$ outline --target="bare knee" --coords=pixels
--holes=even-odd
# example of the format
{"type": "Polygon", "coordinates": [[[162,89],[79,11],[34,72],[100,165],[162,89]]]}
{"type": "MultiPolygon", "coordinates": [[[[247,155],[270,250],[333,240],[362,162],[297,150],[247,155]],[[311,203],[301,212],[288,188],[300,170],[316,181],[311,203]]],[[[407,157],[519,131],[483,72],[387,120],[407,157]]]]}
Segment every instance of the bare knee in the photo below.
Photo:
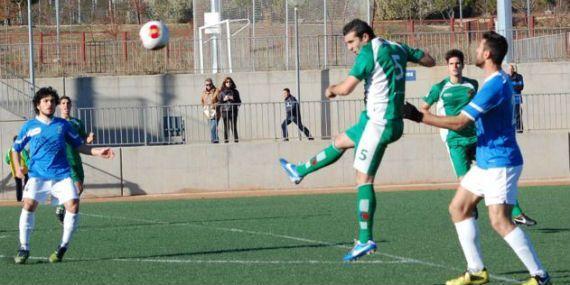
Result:
{"type": "Polygon", "coordinates": [[[490,223],[493,229],[502,237],[506,236],[509,233],[516,227],[509,217],[501,213],[493,213],[491,210],[489,214],[490,222],[490,223]]]}
{"type": "Polygon", "coordinates": [[[454,202],[456,201],[452,201],[449,206],[448,209],[449,213],[451,217],[454,222],[458,222],[466,219],[470,217],[471,217],[471,211],[472,211],[469,206],[470,205],[454,202]]]}
{"type": "Polygon", "coordinates": [[[24,209],[29,212],[33,212],[36,210],[38,203],[37,201],[29,199],[24,199],[23,202],[23,209],[24,209]]]}
{"type": "Polygon", "coordinates": [[[374,176],[370,176],[366,174],[359,171],[356,171],[356,181],[357,185],[368,184],[373,184],[374,180],[374,176]]]}
{"type": "Polygon", "coordinates": [[[77,199],[72,199],[74,200],[67,201],[64,205],[67,212],[73,213],[75,214],[79,212],[79,200],[77,199]]]}

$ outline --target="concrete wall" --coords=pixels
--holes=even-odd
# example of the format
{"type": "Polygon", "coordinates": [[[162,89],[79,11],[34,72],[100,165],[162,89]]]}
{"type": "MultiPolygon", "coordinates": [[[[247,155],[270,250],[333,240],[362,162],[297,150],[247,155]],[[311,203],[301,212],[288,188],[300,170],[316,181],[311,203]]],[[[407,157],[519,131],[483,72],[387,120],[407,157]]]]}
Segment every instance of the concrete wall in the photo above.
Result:
{"type": "MultiPolygon", "coordinates": [[[[296,142],[292,141],[284,143],[266,142],[215,145],[209,144],[119,148],[115,149],[117,155],[115,159],[110,161],[84,156],[84,165],[86,176],[86,196],[93,197],[170,193],[198,191],[231,191],[249,189],[271,189],[349,187],[354,185],[354,171],[352,167],[353,152],[349,151],[335,164],[305,178],[301,185],[295,186],[289,181],[277,163],[278,158],[284,157],[294,162],[305,161],[328,145],[330,141],[296,142]]],[[[388,148],[377,176],[377,185],[453,182],[456,182],[445,148],[438,135],[405,135],[402,139],[388,148]]],[[[566,131],[558,133],[527,133],[519,135],[518,139],[526,162],[521,180],[570,179],[569,135],[566,131]]],[[[9,178],[1,184],[0,199],[14,199],[13,181],[4,166],[1,176],[9,178]]]]}
{"type": "MultiPolygon", "coordinates": [[[[145,106],[187,104],[199,104],[199,98],[204,79],[211,76],[219,86],[226,75],[167,74],[167,75],[127,76],[109,76],[74,78],[66,78],[65,83],[66,88],[65,93],[77,101],[77,106],[88,107],[145,106]]],[[[259,72],[237,73],[231,74],[235,81],[242,96],[242,100],[249,103],[268,102],[282,102],[281,91],[286,86],[295,91],[295,73],[291,71],[259,72]]],[[[525,93],[554,93],[567,92],[570,88],[570,64],[566,62],[558,62],[546,63],[537,63],[519,64],[519,71],[525,78],[525,93]]],[[[345,69],[333,69],[326,71],[303,71],[301,75],[301,94],[303,100],[320,101],[325,88],[330,84],[343,80],[349,71],[345,69]]],[[[438,82],[447,75],[446,66],[439,66],[430,69],[419,67],[411,68],[417,70],[417,80],[407,83],[407,96],[411,98],[424,96],[432,84],[438,82]]],[[[60,91],[63,87],[63,78],[43,78],[37,80],[39,85],[52,85],[60,91]]],[[[465,75],[476,79],[482,82],[483,76],[482,71],[474,66],[466,66],[465,75]]],[[[348,99],[357,99],[362,98],[362,83],[348,99]]]]}

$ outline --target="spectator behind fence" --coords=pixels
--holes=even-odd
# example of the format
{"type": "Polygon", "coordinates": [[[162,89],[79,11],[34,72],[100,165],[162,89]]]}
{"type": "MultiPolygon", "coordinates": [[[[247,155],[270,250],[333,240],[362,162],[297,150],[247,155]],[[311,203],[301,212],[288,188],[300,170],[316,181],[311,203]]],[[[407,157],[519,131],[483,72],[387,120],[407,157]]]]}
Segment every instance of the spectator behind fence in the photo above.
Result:
{"type": "MultiPolygon", "coordinates": [[[[10,166],[12,177],[14,178],[16,186],[16,198],[18,202],[22,201],[23,190],[23,186],[27,183],[28,179],[28,167],[27,169],[29,153],[27,149],[22,150],[20,158],[20,167],[24,176],[23,181],[15,175],[15,166],[13,162],[13,155],[12,157],[13,149],[11,148],[7,153],[5,158],[5,162],[10,166]]],[[[13,136],[13,142],[16,142],[17,136],[13,136]]]]}
{"type": "Polygon", "coordinates": [[[522,133],[524,129],[522,118],[522,106],[523,102],[522,97],[522,92],[524,85],[523,76],[517,72],[516,65],[510,63],[509,68],[509,73],[513,89],[513,92],[515,100],[515,109],[516,129],[518,133],[522,133]]]}
{"type": "Polygon", "coordinates": [[[284,88],[282,94],[284,98],[286,114],[286,118],[281,125],[283,136],[283,141],[288,141],[288,130],[287,128],[290,123],[295,123],[299,129],[307,136],[309,140],[313,139],[310,133],[309,129],[304,126],[301,120],[301,116],[299,103],[295,97],[290,93],[290,88],[284,88]]]}
{"type": "Polygon", "coordinates": [[[224,127],[224,142],[227,143],[228,141],[228,129],[231,129],[233,134],[234,140],[237,143],[239,139],[237,128],[238,109],[241,104],[241,101],[239,92],[236,88],[236,84],[231,77],[226,77],[223,82],[218,96],[218,101],[220,109],[224,127]]]}
{"type": "Polygon", "coordinates": [[[218,106],[218,91],[216,87],[215,87],[211,78],[207,78],[205,81],[205,85],[201,97],[201,103],[203,107],[204,114],[209,121],[211,140],[212,143],[219,143],[218,131],[217,129],[220,116],[220,112],[218,106]]]}

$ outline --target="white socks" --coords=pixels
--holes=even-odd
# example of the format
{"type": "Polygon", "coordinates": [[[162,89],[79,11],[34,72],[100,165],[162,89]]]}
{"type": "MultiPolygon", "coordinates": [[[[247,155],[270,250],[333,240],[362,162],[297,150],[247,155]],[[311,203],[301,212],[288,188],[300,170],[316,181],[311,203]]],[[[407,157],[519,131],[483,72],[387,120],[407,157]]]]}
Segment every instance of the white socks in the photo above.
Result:
{"type": "Polygon", "coordinates": [[[531,243],[523,231],[518,227],[517,227],[503,238],[514,251],[519,258],[523,263],[532,276],[538,276],[543,277],[546,273],[531,243]]]}
{"type": "Polygon", "coordinates": [[[63,233],[61,242],[60,247],[67,247],[78,224],[79,220],[79,213],[75,214],[68,211],[66,211],[63,223],[63,233]]]}
{"type": "Polygon", "coordinates": [[[22,210],[19,222],[19,235],[20,245],[21,249],[28,250],[29,250],[29,240],[34,227],[35,221],[35,214],[34,212],[30,212],[24,209],[22,209],[22,210]]]}
{"type": "Polygon", "coordinates": [[[467,262],[468,272],[478,272],[483,270],[484,266],[480,247],[480,243],[478,227],[475,219],[472,217],[455,224],[456,229],[461,246],[467,262]]]}

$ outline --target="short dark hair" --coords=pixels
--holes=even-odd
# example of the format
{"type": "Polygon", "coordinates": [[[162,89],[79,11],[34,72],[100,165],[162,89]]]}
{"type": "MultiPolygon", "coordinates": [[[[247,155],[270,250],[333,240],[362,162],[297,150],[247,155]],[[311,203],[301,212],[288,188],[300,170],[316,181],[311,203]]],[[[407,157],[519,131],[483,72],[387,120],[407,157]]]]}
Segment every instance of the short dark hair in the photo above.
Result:
{"type": "Polygon", "coordinates": [[[60,103],[64,100],[68,100],[71,104],[72,102],[71,98],[65,95],[59,98],[59,103],[60,103]]]}
{"type": "Polygon", "coordinates": [[[59,105],[59,96],[56,90],[51,87],[43,87],[38,90],[35,94],[33,100],[35,114],[39,114],[39,110],[37,107],[42,99],[50,96],[54,97],[55,105],[59,105]]]}
{"type": "Polygon", "coordinates": [[[291,93],[289,88],[284,88],[283,91],[286,91],[289,95],[291,93]]]}
{"type": "Polygon", "coordinates": [[[451,58],[456,57],[458,58],[461,64],[464,64],[464,56],[463,52],[457,49],[452,49],[448,51],[447,51],[445,55],[445,59],[447,63],[448,63],[451,58]]]}
{"type": "Polygon", "coordinates": [[[483,34],[483,38],[485,41],[485,46],[488,51],[490,51],[491,57],[492,62],[496,65],[501,65],[508,51],[508,43],[505,37],[493,31],[488,31],[483,34]]]}
{"type": "Polygon", "coordinates": [[[371,40],[372,39],[376,37],[372,28],[369,24],[364,21],[359,19],[353,19],[353,20],[346,24],[343,28],[343,35],[345,36],[351,32],[355,32],[355,33],[358,38],[362,38],[364,34],[368,34],[371,40]]]}

